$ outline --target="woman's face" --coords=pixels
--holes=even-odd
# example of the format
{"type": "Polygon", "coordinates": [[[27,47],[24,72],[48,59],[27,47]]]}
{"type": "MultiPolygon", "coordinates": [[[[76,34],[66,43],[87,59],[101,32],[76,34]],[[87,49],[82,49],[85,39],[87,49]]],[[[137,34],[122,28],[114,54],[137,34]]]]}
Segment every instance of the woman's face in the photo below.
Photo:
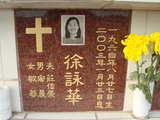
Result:
{"type": "Polygon", "coordinates": [[[77,32],[79,28],[78,24],[76,20],[71,20],[68,25],[68,31],[73,34],[73,33],[77,33],[77,32]]]}

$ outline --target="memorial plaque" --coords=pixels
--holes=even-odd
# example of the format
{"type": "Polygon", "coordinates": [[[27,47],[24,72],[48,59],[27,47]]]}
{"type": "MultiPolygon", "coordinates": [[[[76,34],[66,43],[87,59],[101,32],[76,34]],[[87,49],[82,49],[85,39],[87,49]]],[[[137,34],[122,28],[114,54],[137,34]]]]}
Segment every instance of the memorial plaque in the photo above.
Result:
{"type": "Polygon", "coordinates": [[[122,50],[123,50],[123,45],[121,45],[121,40],[130,33],[130,28],[131,10],[67,10],[55,9],[53,10],[16,10],[15,13],[16,30],[17,46],[19,62],[19,71],[21,90],[24,111],[53,112],[62,112],[85,111],[118,111],[123,110],[124,96],[126,76],[127,62],[124,57],[122,50]]]}

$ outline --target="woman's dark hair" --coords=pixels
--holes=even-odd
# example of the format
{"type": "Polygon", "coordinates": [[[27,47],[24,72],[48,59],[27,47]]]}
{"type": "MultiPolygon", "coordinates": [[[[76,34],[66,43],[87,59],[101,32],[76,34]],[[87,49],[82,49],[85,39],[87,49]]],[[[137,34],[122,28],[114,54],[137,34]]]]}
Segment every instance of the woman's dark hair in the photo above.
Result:
{"type": "Polygon", "coordinates": [[[65,27],[65,36],[66,38],[70,38],[70,33],[67,28],[70,21],[72,20],[76,20],[79,27],[78,31],[77,32],[77,36],[74,38],[80,38],[81,34],[81,28],[80,30],[79,20],[75,17],[70,17],[67,21],[65,27]]]}

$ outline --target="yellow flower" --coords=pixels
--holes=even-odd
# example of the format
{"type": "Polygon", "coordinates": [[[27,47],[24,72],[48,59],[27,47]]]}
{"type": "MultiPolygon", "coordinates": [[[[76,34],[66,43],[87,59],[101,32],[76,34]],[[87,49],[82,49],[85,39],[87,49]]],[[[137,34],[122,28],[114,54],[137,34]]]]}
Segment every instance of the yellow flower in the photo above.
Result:
{"type": "Polygon", "coordinates": [[[141,59],[142,54],[145,53],[143,54],[147,55],[149,54],[147,46],[149,42],[149,37],[145,35],[139,36],[133,33],[127,36],[125,36],[126,39],[121,41],[122,44],[126,46],[123,50],[124,54],[125,54],[125,58],[129,60],[131,60],[135,62],[140,61],[141,59]]]}
{"type": "Polygon", "coordinates": [[[152,51],[159,55],[160,53],[160,32],[157,32],[150,34],[150,40],[152,43],[152,51]]]}

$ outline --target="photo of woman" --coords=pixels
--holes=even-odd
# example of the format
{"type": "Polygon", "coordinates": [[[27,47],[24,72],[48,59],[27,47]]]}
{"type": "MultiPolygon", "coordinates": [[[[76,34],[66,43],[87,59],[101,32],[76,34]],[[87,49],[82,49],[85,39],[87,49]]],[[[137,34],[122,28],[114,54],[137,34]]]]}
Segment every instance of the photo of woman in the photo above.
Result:
{"type": "Polygon", "coordinates": [[[62,15],[61,20],[61,31],[62,41],[62,45],[84,45],[84,15],[76,15],[72,16],[68,15],[62,15]]]}

